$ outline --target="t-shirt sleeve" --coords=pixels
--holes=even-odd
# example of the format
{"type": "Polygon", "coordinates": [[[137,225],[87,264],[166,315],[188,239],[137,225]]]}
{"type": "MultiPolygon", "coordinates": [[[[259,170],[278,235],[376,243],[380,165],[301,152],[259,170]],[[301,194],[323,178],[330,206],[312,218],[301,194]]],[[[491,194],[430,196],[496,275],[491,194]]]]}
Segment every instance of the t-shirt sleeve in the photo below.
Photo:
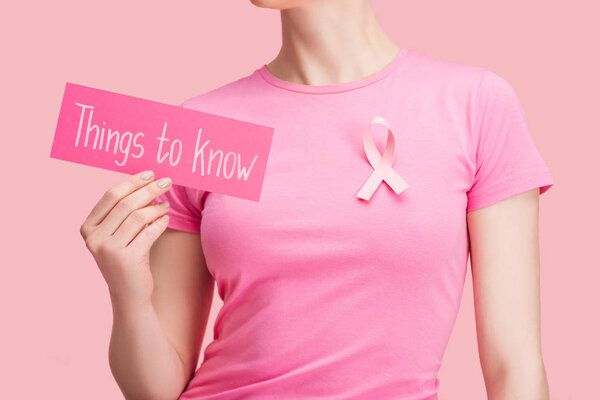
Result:
{"type": "Polygon", "coordinates": [[[490,70],[485,69],[471,108],[471,117],[475,147],[475,170],[471,186],[467,192],[467,211],[488,206],[517,194],[540,187],[540,195],[546,192],[554,183],[550,170],[537,149],[530,132],[525,112],[513,87],[502,77],[490,70]]]}
{"type": "Polygon", "coordinates": [[[169,218],[168,227],[179,230],[195,233],[200,233],[200,227],[202,216],[202,195],[204,192],[198,189],[189,188],[185,186],[179,185],[173,183],[168,191],[155,198],[155,202],[169,201],[170,205],[168,212],[169,218]]]}
{"type": "MultiPolygon", "coordinates": [[[[155,203],[165,201],[169,201],[170,206],[167,212],[169,216],[168,228],[195,233],[200,233],[200,227],[202,216],[202,197],[204,191],[197,189],[191,188],[173,183],[168,191],[155,198],[155,203]]],[[[188,99],[179,104],[180,107],[188,108],[188,99]]]]}

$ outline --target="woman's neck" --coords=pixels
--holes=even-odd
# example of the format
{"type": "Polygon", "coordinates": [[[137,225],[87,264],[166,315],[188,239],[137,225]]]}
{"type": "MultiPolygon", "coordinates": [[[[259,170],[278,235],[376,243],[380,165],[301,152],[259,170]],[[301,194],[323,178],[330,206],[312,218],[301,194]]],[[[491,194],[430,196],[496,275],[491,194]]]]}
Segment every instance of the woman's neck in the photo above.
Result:
{"type": "Polygon", "coordinates": [[[278,55],[266,66],[271,73],[281,79],[301,84],[316,85],[334,84],[356,80],[375,73],[391,62],[400,49],[386,34],[380,25],[368,0],[316,0],[298,7],[281,10],[282,45],[278,55]]]}

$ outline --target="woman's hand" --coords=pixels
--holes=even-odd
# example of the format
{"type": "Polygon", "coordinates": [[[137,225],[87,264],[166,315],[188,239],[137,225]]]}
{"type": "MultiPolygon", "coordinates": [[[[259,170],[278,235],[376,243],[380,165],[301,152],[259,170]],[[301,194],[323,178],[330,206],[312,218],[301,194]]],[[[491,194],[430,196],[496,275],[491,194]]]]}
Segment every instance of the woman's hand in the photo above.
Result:
{"type": "Polygon", "coordinates": [[[149,260],[149,252],[152,245],[167,227],[169,203],[150,204],[156,197],[170,189],[172,181],[167,177],[154,182],[152,171],[144,171],[107,190],[92,210],[81,226],[80,231],[88,249],[92,254],[107,284],[112,299],[131,304],[136,304],[149,301],[153,290],[153,283],[149,260]]]}

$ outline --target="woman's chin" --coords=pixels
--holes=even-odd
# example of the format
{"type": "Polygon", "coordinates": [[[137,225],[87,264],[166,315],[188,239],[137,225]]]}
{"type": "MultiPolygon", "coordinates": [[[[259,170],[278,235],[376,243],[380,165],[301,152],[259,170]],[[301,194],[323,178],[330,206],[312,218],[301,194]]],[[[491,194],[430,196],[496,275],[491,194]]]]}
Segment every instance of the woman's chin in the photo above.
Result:
{"type": "Polygon", "coordinates": [[[279,9],[286,9],[296,7],[308,2],[309,0],[250,0],[253,5],[264,8],[279,9]]]}

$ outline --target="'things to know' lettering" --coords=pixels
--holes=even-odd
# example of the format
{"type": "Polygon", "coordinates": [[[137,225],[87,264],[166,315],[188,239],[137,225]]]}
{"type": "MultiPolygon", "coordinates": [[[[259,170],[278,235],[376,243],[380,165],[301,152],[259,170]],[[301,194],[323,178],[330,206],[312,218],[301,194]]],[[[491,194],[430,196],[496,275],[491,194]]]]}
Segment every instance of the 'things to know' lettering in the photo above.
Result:
{"type": "MultiPolygon", "coordinates": [[[[144,132],[138,132],[134,135],[131,131],[120,132],[107,127],[104,120],[101,126],[92,122],[94,106],[79,103],[75,103],[81,110],[75,142],[75,147],[79,146],[83,134],[83,147],[88,147],[91,133],[93,136],[92,149],[106,152],[119,153],[122,157],[121,161],[114,160],[119,167],[126,164],[130,156],[139,159],[144,155],[144,146],[140,142],[144,136],[144,132]],[[133,145],[133,151],[138,150],[137,154],[132,152],[133,145]],[[87,125],[85,119],[87,113],[87,125]]],[[[192,163],[192,172],[195,173],[199,169],[201,176],[212,175],[218,177],[222,176],[226,179],[240,179],[247,180],[258,157],[256,154],[248,167],[242,165],[241,154],[231,151],[226,153],[222,150],[207,148],[210,140],[201,141],[202,129],[198,129],[192,163]],[[200,164],[198,169],[198,160],[200,164]]],[[[166,137],[167,123],[165,121],[161,136],[156,137],[159,142],[156,158],[156,163],[161,164],[167,161],[172,167],[180,163],[184,149],[181,139],[170,139],[166,137]]]]}

